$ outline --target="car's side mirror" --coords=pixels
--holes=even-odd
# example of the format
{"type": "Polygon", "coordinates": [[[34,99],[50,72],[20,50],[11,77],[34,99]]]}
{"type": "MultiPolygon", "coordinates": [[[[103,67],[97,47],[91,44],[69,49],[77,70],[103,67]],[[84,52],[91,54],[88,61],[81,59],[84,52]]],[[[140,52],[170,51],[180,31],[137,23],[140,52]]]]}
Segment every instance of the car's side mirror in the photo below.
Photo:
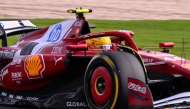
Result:
{"type": "Polygon", "coordinates": [[[164,49],[160,52],[169,53],[169,49],[173,48],[174,47],[174,43],[172,42],[160,42],[159,44],[159,48],[164,49]]]}

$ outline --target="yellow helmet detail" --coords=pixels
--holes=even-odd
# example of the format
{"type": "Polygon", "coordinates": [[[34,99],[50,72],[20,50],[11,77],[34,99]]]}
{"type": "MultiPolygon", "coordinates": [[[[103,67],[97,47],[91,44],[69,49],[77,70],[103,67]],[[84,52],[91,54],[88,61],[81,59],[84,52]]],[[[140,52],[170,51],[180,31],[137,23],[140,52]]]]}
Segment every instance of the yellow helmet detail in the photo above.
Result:
{"type": "Polygon", "coordinates": [[[106,37],[101,37],[93,38],[85,40],[86,43],[90,49],[110,49],[111,44],[111,40],[109,36],[104,36],[106,37]]]}

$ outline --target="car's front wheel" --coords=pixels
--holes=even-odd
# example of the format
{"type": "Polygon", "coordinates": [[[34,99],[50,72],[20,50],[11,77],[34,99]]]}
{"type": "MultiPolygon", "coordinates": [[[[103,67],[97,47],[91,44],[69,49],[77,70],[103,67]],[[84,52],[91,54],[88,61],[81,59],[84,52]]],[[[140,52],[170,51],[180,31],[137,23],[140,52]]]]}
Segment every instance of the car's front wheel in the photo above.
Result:
{"type": "Polygon", "coordinates": [[[105,52],[102,52],[93,57],[88,66],[85,75],[84,89],[86,97],[86,99],[89,105],[92,109],[103,109],[107,108],[111,109],[116,108],[128,108],[128,78],[130,77],[134,78],[134,77],[144,83],[146,83],[145,71],[144,70],[143,66],[136,57],[132,54],[127,52],[117,51],[109,51],[105,52]]]}

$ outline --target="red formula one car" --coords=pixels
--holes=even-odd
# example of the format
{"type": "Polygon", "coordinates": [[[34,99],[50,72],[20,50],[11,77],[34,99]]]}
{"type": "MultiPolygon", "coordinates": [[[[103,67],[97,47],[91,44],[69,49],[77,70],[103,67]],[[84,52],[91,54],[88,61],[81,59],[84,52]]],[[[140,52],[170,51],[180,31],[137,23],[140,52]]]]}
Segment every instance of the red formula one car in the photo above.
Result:
{"type": "Polygon", "coordinates": [[[132,38],[135,34],[131,31],[127,30],[116,30],[91,33],[89,25],[83,14],[92,12],[92,9],[77,9],[75,10],[68,10],[67,13],[76,13],[76,19],[71,19],[63,21],[45,28],[38,28],[28,20],[0,21],[0,38],[2,41],[2,46],[0,50],[0,104],[9,105],[29,105],[41,108],[91,108],[96,109],[113,108],[146,109],[170,107],[184,107],[188,108],[189,94],[190,65],[190,61],[170,54],[168,48],[174,46],[173,42],[160,43],[160,47],[164,50],[160,52],[146,51],[137,47],[132,38]],[[7,37],[16,34],[21,34],[20,38],[13,46],[7,46],[7,37]]]}

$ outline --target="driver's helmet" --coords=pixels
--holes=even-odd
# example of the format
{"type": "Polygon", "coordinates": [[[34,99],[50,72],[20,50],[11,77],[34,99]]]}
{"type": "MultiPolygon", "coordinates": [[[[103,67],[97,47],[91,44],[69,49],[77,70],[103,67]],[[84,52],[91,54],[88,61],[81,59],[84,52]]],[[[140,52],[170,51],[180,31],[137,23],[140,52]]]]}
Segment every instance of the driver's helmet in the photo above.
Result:
{"type": "Polygon", "coordinates": [[[93,38],[85,40],[86,43],[90,50],[91,49],[94,50],[92,49],[101,50],[109,50],[111,46],[111,40],[109,36],[103,36],[105,37],[101,37],[93,38]]]}

